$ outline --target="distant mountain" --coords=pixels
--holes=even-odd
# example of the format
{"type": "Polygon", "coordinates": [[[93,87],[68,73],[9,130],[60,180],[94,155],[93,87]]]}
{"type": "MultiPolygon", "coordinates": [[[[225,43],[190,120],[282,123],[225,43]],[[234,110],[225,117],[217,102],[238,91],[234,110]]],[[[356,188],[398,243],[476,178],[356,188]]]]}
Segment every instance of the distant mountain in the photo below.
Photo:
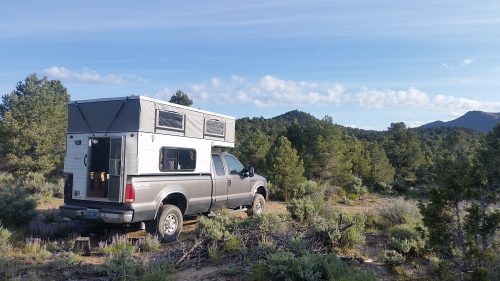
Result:
{"type": "Polygon", "coordinates": [[[290,124],[295,121],[296,119],[299,124],[304,125],[308,124],[311,122],[318,121],[318,119],[312,115],[308,113],[301,111],[297,110],[293,110],[280,115],[279,115],[271,119],[282,122],[289,125],[290,124]]]}
{"type": "Polygon", "coordinates": [[[458,118],[447,122],[439,121],[432,122],[421,126],[418,128],[426,128],[449,127],[458,127],[474,129],[481,132],[486,132],[490,131],[495,126],[497,122],[500,122],[500,113],[491,113],[479,111],[470,111],[458,118]]]}

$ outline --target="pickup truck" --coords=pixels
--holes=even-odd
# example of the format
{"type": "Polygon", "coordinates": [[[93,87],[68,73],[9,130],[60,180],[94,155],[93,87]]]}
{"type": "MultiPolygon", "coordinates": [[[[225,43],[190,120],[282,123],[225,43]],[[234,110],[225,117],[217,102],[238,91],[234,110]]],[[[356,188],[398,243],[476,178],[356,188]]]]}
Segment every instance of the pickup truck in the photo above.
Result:
{"type": "Polygon", "coordinates": [[[59,208],[66,217],[115,224],[140,224],[142,228],[149,224],[166,242],[177,238],[181,230],[184,216],[209,213],[218,208],[245,210],[254,215],[263,213],[268,192],[266,178],[255,174],[252,167],[245,168],[235,156],[225,152],[216,152],[223,148],[235,147],[235,118],[224,115],[141,96],[124,97],[74,101],[68,103],[68,123],[64,169],[66,180],[64,196],[65,204],[59,208]]]}

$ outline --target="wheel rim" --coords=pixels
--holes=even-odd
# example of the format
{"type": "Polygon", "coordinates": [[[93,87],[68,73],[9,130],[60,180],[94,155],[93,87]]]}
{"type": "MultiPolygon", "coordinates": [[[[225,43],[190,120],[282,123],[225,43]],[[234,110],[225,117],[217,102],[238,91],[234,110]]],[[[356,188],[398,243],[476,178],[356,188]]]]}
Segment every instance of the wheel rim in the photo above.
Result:
{"type": "Polygon", "coordinates": [[[260,215],[263,211],[263,205],[261,200],[258,200],[255,205],[254,208],[254,212],[256,215],[260,215]]]}
{"type": "Polygon", "coordinates": [[[177,230],[178,220],[176,215],[172,214],[168,214],[165,219],[164,222],[164,230],[166,235],[173,235],[177,230]]]}

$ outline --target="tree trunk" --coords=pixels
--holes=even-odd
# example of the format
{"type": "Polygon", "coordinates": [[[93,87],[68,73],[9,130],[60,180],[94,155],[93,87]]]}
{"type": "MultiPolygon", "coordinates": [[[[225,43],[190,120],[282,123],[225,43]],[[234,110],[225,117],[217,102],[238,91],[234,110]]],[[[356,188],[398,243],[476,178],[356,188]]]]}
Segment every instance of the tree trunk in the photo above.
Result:
{"type": "Polygon", "coordinates": [[[467,253],[466,252],[464,237],[464,233],[463,228],[461,221],[460,214],[460,209],[459,202],[457,199],[454,203],[455,207],[456,218],[457,222],[457,226],[458,234],[459,244],[463,254],[467,253]]]}

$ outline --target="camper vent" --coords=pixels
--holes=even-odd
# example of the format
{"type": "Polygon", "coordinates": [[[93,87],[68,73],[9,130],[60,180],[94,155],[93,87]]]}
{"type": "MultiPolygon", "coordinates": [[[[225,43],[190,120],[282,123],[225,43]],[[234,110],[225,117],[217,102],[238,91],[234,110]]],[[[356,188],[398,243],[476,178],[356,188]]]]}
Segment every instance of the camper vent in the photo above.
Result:
{"type": "Polygon", "coordinates": [[[182,114],[170,111],[164,111],[158,110],[157,113],[157,127],[162,128],[177,130],[184,130],[184,126],[185,122],[184,123],[185,116],[182,114]]]}
{"type": "Polygon", "coordinates": [[[224,137],[225,135],[225,123],[221,121],[214,119],[208,119],[206,120],[205,121],[205,134],[207,135],[224,137]]]}

